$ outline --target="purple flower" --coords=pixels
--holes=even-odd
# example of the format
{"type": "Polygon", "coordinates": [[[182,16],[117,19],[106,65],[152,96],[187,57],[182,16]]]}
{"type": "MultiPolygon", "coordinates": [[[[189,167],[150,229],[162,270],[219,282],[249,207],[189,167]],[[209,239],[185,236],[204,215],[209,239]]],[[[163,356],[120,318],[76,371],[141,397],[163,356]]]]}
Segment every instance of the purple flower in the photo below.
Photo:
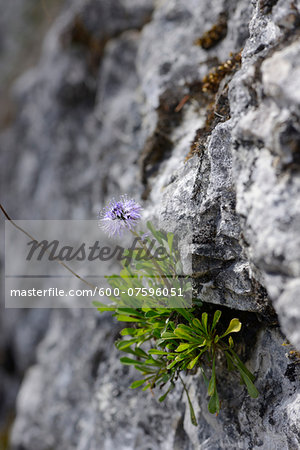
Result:
{"type": "Polygon", "coordinates": [[[125,195],[120,198],[119,202],[114,200],[116,199],[112,199],[108,206],[99,214],[99,225],[110,237],[117,234],[121,235],[125,229],[132,230],[137,224],[141,217],[141,206],[132,199],[127,199],[129,198],[125,195]]]}

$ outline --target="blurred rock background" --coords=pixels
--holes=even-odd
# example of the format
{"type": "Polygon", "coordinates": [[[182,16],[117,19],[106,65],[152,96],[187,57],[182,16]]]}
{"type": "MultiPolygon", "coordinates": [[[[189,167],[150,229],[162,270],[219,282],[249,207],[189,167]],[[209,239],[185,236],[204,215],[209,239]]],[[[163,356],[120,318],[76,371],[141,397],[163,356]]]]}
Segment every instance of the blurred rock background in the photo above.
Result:
{"type": "Polygon", "coordinates": [[[1,136],[1,201],[15,219],[91,219],[108,198],[126,192],[143,203],[146,215],[159,218],[161,227],[178,233],[182,238],[182,251],[192,258],[192,271],[200,297],[209,311],[217,305],[228,315],[241,317],[246,346],[240,349],[244,360],[257,377],[257,386],[261,394],[258,400],[251,400],[235,377],[219,371],[222,411],[217,418],[208,413],[204,386],[199,374],[186,377],[198,418],[199,427],[191,426],[184,398],[177,389],[163,406],[152,395],[127,389],[136,374],[120,364],[113,344],[120,327],[109,317],[90,310],[58,311],[39,311],[1,310],[0,333],[0,411],[1,445],[5,449],[11,423],[10,448],[18,450],[171,449],[298,449],[300,445],[299,356],[288,353],[300,348],[300,137],[300,47],[299,26],[300,1],[284,0],[188,0],[94,0],[50,1],[16,0],[2,3],[1,30],[1,136]],[[281,346],[287,338],[292,345],[281,346]]]}

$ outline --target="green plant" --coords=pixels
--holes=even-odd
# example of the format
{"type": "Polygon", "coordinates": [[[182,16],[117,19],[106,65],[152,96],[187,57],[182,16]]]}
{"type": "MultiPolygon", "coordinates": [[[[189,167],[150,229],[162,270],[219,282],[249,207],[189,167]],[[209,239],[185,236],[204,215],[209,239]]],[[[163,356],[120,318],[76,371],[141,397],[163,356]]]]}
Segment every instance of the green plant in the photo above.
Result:
{"type": "MultiPolygon", "coordinates": [[[[121,338],[116,341],[117,348],[128,355],[119,358],[124,365],[132,365],[142,374],[142,378],[132,383],[131,388],[141,387],[144,389],[167,388],[158,400],[162,402],[174,387],[177,380],[181,381],[188,400],[192,424],[197,424],[193,407],[186,387],[180,373],[200,370],[206,384],[209,398],[208,406],[209,412],[219,414],[220,404],[217,388],[216,365],[222,355],[226,358],[228,371],[236,370],[251,397],[256,398],[259,394],[253,383],[255,377],[244,365],[233,348],[234,344],[231,334],[239,332],[241,328],[241,322],[236,318],[232,319],[226,329],[221,322],[221,311],[216,310],[211,321],[205,311],[200,314],[201,302],[194,301],[192,306],[188,303],[192,290],[191,283],[186,277],[177,275],[182,271],[177,244],[173,234],[157,231],[149,221],[147,225],[157,245],[163,246],[169,252],[163,262],[151,257],[146,260],[140,257],[139,251],[126,252],[125,256],[130,256],[131,262],[129,267],[124,260],[120,275],[106,277],[113,291],[120,294],[109,297],[113,302],[108,305],[97,302],[93,302],[100,312],[111,311],[118,321],[125,322],[131,325],[121,331],[121,338]],[[177,294],[174,298],[164,294],[162,284],[170,289],[174,289],[177,294]],[[137,294],[128,296],[129,289],[137,294]],[[147,294],[143,296],[143,288],[147,294]],[[205,375],[210,371],[210,376],[205,375]],[[158,289],[161,295],[157,295],[158,289]]],[[[140,238],[140,248],[146,252],[151,239],[135,232],[134,234],[140,238]]]]}
{"type": "MultiPolygon", "coordinates": [[[[188,400],[192,424],[197,424],[195,415],[188,391],[181,375],[182,372],[194,371],[199,368],[207,386],[209,398],[208,408],[211,413],[219,414],[220,404],[217,388],[216,365],[222,355],[226,358],[228,370],[236,370],[240,375],[241,381],[246,387],[251,397],[256,398],[259,394],[253,383],[255,377],[244,365],[233,348],[234,344],[231,334],[240,331],[241,323],[237,318],[233,318],[226,329],[220,321],[222,311],[216,310],[211,321],[205,311],[200,314],[202,303],[196,299],[192,299],[192,286],[189,278],[183,275],[177,243],[173,234],[156,230],[150,222],[146,223],[153,239],[141,232],[132,231],[140,217],[140,207],[135,202],[124,197],[118,202],[112,202],[101,219],[104,226],[112,235],[128,228],[138,240],[139,248],[125,252],[123,262],[123,267],[120,274],[106,277],[113,293],[109,297],[112,302],[108,305],[95,301],[94,304],[100,312],[111,311],[118,321],[132,324],[121,331],[121,337],[116,343],[117,349],[130,355],[120,359],[123,364],[132,365],[142,374],[142,378],[132,383],[131,388],[153,389],[166,387],[166,392],[158,399],[162,402],[180,379],[188,400]],[[151,252],[157,253],[159,248],[166,250],[165,258],[155,258],[151,252]],[[210,376],[205,375],[210,371],[210,376]]],[[[1,204],[2,212],[11,224],[32,240],[36,240],[27,231],[17,225],[9,216],[1,204]]],[[[90,283],[76,273],[60,260],[56,260],[81,281],[94,288],[90,283]]]]}

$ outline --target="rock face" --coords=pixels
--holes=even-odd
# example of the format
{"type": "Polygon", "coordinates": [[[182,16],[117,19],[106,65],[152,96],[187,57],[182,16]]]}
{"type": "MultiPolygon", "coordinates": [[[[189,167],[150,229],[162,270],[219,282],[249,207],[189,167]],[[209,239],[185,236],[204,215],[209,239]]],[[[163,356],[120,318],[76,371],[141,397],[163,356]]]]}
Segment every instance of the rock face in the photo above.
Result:
{"type": "Polygon", "coordinates": [[[18,80],[14,91],[19,104],[15,126],[1,135],[3,178],[7,205],[14,205],[21,218],[91,218],[101,204],[112,196],[127,192],[144,202],[145,216],[158,218],[161,227],[180,235],[183,260],[194,278],[197,294],[209,311],[216,304],[232,316],[242,317],[246,346],[242,351],[244,360],[257,377],[256,384],[261,394],[258,400],[250,399],[234,375],[218,372],[222,409],[218,418],[208,414],[205,388],[199,374],[185,377],[198,418],[198,427],[191,426],[187,405],[178,388],[162,406],[149,394],[127,389],[136,374],[120,365],[113,343],[120,328],[109,316],[100,316],[94,311],[53,311],[46,337],[39,347],[37,364],[28,371],[18,396],[16,417],[11,440],[12,449],[144,450],[243,449],[298,449],[300,445],[300,365],[292,346],[281,346],[286,338],[300,350],[300,76],[300,1],[157,0],[84,0],[69,3],[47,35],[39,64],[18,80]]]}

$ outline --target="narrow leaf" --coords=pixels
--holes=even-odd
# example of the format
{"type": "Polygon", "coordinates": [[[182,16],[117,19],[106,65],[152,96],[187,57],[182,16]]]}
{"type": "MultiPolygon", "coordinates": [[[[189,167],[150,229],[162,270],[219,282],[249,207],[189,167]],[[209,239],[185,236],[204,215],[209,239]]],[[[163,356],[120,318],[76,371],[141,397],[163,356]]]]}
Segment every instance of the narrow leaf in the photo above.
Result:
{"type": "Polygon", "coordinates": [[[208,315],[205,311],[202,315],[202,324],[206,332],[207,332],[207,327],[208,315]]]}
{"type": "Polygon", "coordinates": [[[174,360],[174,361],[170,363],[167,367],[168,370],[175,366],[178,362],[179,361],[174,360]]]}
{"type": "Polygon", "coordinates": [[[239,369],[240,374],[247,388],[249,394],[252,398],[256,398],[259,396],[259,392],[251,380],[247,375],[246,373],[239,369]]]}
{"type": "Polygon", "coordinates": [[[189,406],[190,414],[191,423],[195,426],[199,425],[197,423],[196,417],[192,403],[187,389],[185,384],[183,380],[179,375],[181,381],[185,392],[186,394],[189,406]]]}
{"type": "Polygon", "coordinates": [[[129,340],[121,340],[117,342],[116,343],[116,347],[119,349],[117,350],[123,351],[135,343],[136,343],[136,339],[131,339],[129,340]]]}
{"type": "Polygon", "coordinates": [[[226,358],[228,371],[230,371],[234,370],[234,366],[230,357],[226,351],[225,352],[224,351],[225,355],[226,358]]]}
{"type": "Polygon", "coordinates": [[[216,389],[216,385],[215,368],[215,355],[213,359],[212,369],[212,373],[208,388],[208,395],[211,396],[213,395],[216,389]]]}
{"type": "Polygon", "coordinates": [[[194,344],[183,343],[181,344],[176,348],[175,352],[181,352],[192,347],[196,347],[195,346],[194,344]]]}
{"type": "Polygon", "coordinates": [[[188,364],[187,369],[191,369],[189,370],[193,369],[199,359],[202,354],[202,352],[201,352],[188,364]]]}
{"type": "Polygon", "coordinates": [[[171,390],[173,390],[175,386],[174,383],[171,383],[171,384],[168,390],[160,397],[159,398],[159,402],[160,402],[164,401],[167,396],[171,390]]]}
{"type": "Polygon", "coordinates": [[[171,353],[162,350],[152,349],[151,348],[148,352],[149,354],[162,355],[167,355],[171,353]]]}
{"type": "Polygon", "coordinates": [[[217,324],[221,316],[221,312],[220,310],[216,310],[214,314],[214,316],[212,324],[211,331],[213,331],[217,324]]]}
{"type": "Polygon", "coordinates": [[[235,352],[232,350],[230,350],[232,355],[233,355],[233,363],[238,367],[253,381],[255,380],[255,377],[247,368],[242,362],[235,352]]]}
{"type": "Polygon", "coordinates": [[[132,336],[137,333],[138,330],[134,328],[125,328],[119,333],[123,336],[130,335],[132,336]]]}
{"type": "Polygon", "coordinates": [[[158,232],[160,231],[155,230],[155,229],[151,222],[149,221],[148,220],[147,225],[148,229],[150,230],[152,234],[157,240],[160,244],[163,244],[160,233],[158,232]]]}
{"type": "Polygon", "coordinates": [[[172,233],[167,233],[168,244],[169,246],[170,254],[172,254],[173,246],[174,234],[172,233]]]}
{"type": "Polygon", "coordinates": [[[117,315],[117,317],[116,317],[118,321],[127,322],[141,322],[141,319],[139,318],[134,317],[130,316],[121,315],[117,315]]]}
{"type": "Polygon", "coordinates": [[[120,357],[120,360],[123,364],[128,365],[144,364],[143,363],[142,361],[134,360],[130,358],[126,357],[122,357],[121,359],[120,357]]]}
{"type": "Polygon", "coordinates": [[[134,381],[131,385],[130,388],[133,389],[137,388],[141,386],[145,383],[146,380],[136,380],[138,381],[134,381]]]}
{"type": "Polygon", "coordinates": [[[199,333],[199,332],[198,329],[199,330],[203,333],[205,333],[205,330],[202,325],[198,318],[194,318],[192,321],[193,326],[196,328],[197,328],[197,332],[199,333]]]}
{"type": "Polygon", "coordinates": [[[205,373],[202,367],[201,368],[201,372],[206,386],[208,389],[209,383],[209,381],[206,375],[205,374],[205,373]]]}

